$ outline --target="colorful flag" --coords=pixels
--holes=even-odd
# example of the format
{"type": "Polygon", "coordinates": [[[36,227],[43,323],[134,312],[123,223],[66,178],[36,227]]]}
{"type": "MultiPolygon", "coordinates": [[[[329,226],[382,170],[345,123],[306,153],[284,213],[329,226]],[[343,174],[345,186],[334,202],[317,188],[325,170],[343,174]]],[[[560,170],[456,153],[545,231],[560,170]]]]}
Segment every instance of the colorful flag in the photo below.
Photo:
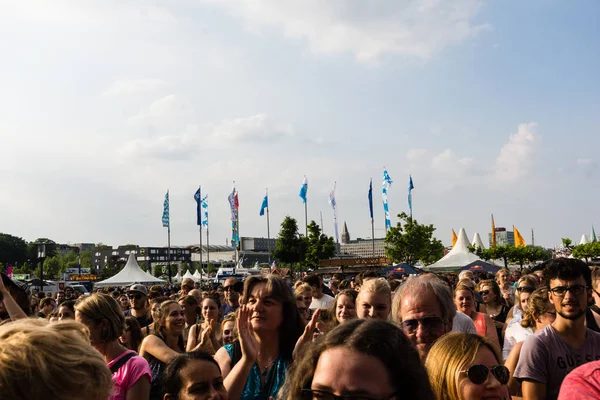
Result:
{"type": "Polygon", "coordinates": [[[453,229],[452,230],[452,247],[454,247],[458,239],[457,235],[453,229]]]}
{"type": "Polygon", "coordinates": [[[412,193],[411,193],[414,188],[412,177],[413,176],[409,175],[408,195],[408,197],[409,214],[412,218],[412,193]]]}
{"type": "Polygon", "coordinates": [[[339,241],[338,227],[337,218],[337,205],[335,197],[336,183],[334,183],[334,187],[332,191],[330,193],[329,199],[329,203],[331,206],[333,210],[334,232],[335,239],[337,244],[339,241]]]}
{"type": "Polygon", "coordinates": [[[163,208],[162,223],[163,227],[169,227],[170,223],[169,212],[169,191],[167,191],[165,197],[163,208]]]}
{"type": "Polygon", "coordinates": [[[497,247],[496,246],[496,235],[494,219],[493,214],[491,216],[491,225],[492,223],[491,230],[492,230],[491,235],[491,248],[497,247]]]}
{"type": "Polygon", "coordinates": [[[228,197],[229,202],[231,211],[232,231],[232,235],[231,244],[233,248],[239,243],[238,220],[239,201],[238,197],[238,193],[234,185],[232,192],[228,197]]]}
{"type": "Polygon", "coordinates": [[[526,243],[523,237],[516,227],[514,226],[513,225],[514,239],[514,243],[515,247],[526,247],[526,243]]]}
{"type": "Polygon", "coordinates": [[[205,195],[201,200],[201,206],[204,211],[203,213],[202,220],[201,222],[203,227],[208,231],[208,201],[207,199],[208,195],[205,195]]]}
{"type": "Polygon", "coordinates": [[[597,239],[593,225],[592,226],[590,240],[590,242],[596,242],[597,240],[597,239]]]}
{"type": "Polygon", "coordinates": [[[307,197],[308,183],[306,175],[305,175],[303,180],[301,188],[299,194],[299,196],[304,204],[307,202],[307,197]]]}
{"type": "Polygon", "coordinates": [[[194,195],[194,198],[197,204],[197,225],[200,226],[202,225],[201,198],[201,190],[202,189],[198,188],[194,195]]]}
{"type": "Polygon", "coordinates": [[[268,193],[265,194],[261,207],[259,216],[263,216],[265,213],[265,209],[269,210],[268,209],[269,205],[268,204],[268,193]]]}
{"type": "Polygon", "coordinates": [[[388,190],[391,186],[393,182],[390,177],[386,169],[384,169],[383,174],[382,191],[383,209],[384,207],[385,218],[386,230],[391,228],[391,222],[389,213],[388,198],[387,193],[388,195],[388,190]]]}
{"type": "Polygon", "coordinates": [[[370,181],[368,196],[369,206],[370,216],[372,220],[374,218],[373,209],[373,197],[372,182],[372,178],[370,181]]]}

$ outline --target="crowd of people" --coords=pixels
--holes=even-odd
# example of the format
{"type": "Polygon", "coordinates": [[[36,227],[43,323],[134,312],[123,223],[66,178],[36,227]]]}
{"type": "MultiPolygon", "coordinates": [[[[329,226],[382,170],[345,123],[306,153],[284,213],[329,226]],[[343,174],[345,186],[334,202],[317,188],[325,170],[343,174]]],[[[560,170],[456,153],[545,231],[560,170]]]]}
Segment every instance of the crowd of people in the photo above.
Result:
{"type": "Polygon", "coordinates": [[[455,400],[494,399],[571,399],[600,397],[600,284],[600,269],[591,269],[581,260],[558,258],[534,272],[502,269],[494,276],[466,271],[456,274],[424,274],[408,277],[380,277],[374,272],[362,273],[352,279],[335,273],[326,285],[320,275],[310,274],[295,282],[277,275],[250,276],[242,282],[228,277],[220,287],[202,288],[189,278],[178,287],[134,284],[129,287],[101,289],[87,296],[66,290],[51,297],[30,295],[27,286],[4,277],[0,281],[0,398],[12,399],[128,399],[284,399],[418,399],[455,400]]]}

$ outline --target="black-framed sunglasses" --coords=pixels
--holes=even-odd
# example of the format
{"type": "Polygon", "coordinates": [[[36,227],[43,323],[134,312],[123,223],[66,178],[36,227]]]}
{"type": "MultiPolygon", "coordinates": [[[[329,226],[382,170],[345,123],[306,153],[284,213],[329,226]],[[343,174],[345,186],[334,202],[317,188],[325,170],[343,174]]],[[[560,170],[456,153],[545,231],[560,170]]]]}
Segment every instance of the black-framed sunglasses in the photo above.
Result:
{"type": "Polygon", "coordinates": [[[533,287],[527,286],[520,286],[522,287],[517,287],[516,289],[518,292],[533,293],[534,289],[535,290],[533,287]]]}
{"type": "Polygon", "coordinates": [[[581,295],[582,294],[586,291],[587,287],[588,286],[580,285],[574,285],[570,286],[559,286],[552,288],[548,290],[554,295],[561,298],[565,296],[567,292],[568,291],[575,296],[581,295]]]}
{"type": "Polygon", "coordinates": [[[479,364],[481,365],[474,365],[465,370],[459,372],[466,373],[469,380],[473,383],[478,385],[484,383],[488,380],[490,371],[494,376],[502,385],[506,385],[509,381],[510,377],[510,373],[507,367],[499,365],[494,366],[490,368],[489,366],[479,364]]]}
{"type": "Polygon", "coordinates": [[[388,396],[381,397],[377,397],[365,395],[345,395],[339,396],[329,392],[321,390],[301,389],[302,400],[388,400],[397,395],[397,393],[394,393],[388,396]]]}
{"type": "Polygon", "coordinates": [[[484,290],[479,292],[480,294],[480,295],[484,296],[489,294],[491,292],[488,290],[484,290]]]}
{"type": "Polygon", "coordinates": [[[130,295],[128,296],[130,300],[139,300],[143,298],[144,296],[141,294],[133,294],[135,295],[130,295]]]}
{"type": "Polygon", "coordinates": [[[417,319],[410,319],[402,321],[401,325],[404,331],[408,333],[414,333],[417,329],[420,324],[424,330],[439,330],[443,328],[444,323],[442,319],[435,316],[431,316],[417,319]]]}

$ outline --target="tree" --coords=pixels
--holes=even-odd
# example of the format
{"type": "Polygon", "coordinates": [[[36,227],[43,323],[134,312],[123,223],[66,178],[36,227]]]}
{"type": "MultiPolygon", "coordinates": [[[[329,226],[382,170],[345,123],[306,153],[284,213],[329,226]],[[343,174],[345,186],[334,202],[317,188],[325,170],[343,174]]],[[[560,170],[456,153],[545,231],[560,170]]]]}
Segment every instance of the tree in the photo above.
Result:
{"type": "Polygon", "coordinates": [[[79,252],[81,253],[79,254],[80,258],[81,267],[84,268],[89,268],[91,272],[93,264],[93,253],[92,249],[87,249],[79,252]]]}
{"type": "Polygon", "coordinates": [[[293,273],[293,266],[298,263],[304,260],[304,254],[305,246],[301,236],[298,231],[297,221],[289,216],[286,216],[281,224],[281,229],[276,240],[275,248],[272,252],[273,257],[280,263],[290,265],[293,273]]]}
{"type": "MultiPolygon", "coordinates": [[[[53,256],[52,257],[46,258],[43,263],[44,267],[44,280],[48,279],[53,280],[60,278],[61,261],[59,256],[53,256]]],[[[39,265],[34,269],[34,275],[41,279],[41,273],[39,265]]]]}
{"type": "Polygon", "coordinates": [[[0,261],[4,266],[9,265],[23,265],[29,258],[27,242],[21,238],[8,234],[0,233],[0,261]]]}
{"type": "Polygon", "coordinates": [[[303,237],[305,252],[304,250],[305,258],[303,264],[304,267],[308,268],[317,269],[320,260],[328,259],[334,256],[336,249],[334,239],[323,234],[319,225],[317,225],[315,221],[311,221],[308,227],[308,237],[303,237]]]}
{"type": "Polygon", "coordinates": [[[47,258],[54,257],[57,253],[57,246],[56,242],[50,239],[46,238],[39,238],[34,241],[29,243],[28,246],[29,255],[29,259],[34,260],[38,260],[38,244],[45,244],[45,257],[47,258]]]}
{"type": "Polygon", "coordinates": [[[434,238],[433,234],[436,228],[432,225],[423,225],[418,223],[416,219],[410,217],[404,212],[398,215],[399,221],[396,226],[389,229],[386,235],[385,242],[388,246],[385,250],[387,256],[395,262],[407,263],[413,265],[419,261],[425,264],[430,264],[440,259],[443,255],[444,247],[440,240],[434,238]]]}
{"type": "Polygon", "coordinates": [[[525,264],[531,264],[537,261],[548,259],[550,257],[548,252],[544,249],[540,247],[517,247],[507,244],[502,246],[498,246],[489,249],[485,249],[477,247],[469,246],[469,250],[485,261],[502,259],[504,263],[504,267],[508,268],[509,262],[520,265],[521,270],[525,264]]]}
{"type": "Polygon", "coordinates": [[[600,257],[600,242],[590,242],[592,243],[581,244],[574,247],[572,253],[573,257],[580,259],[584,259],[588,262],[595,258],[600,257]]]}

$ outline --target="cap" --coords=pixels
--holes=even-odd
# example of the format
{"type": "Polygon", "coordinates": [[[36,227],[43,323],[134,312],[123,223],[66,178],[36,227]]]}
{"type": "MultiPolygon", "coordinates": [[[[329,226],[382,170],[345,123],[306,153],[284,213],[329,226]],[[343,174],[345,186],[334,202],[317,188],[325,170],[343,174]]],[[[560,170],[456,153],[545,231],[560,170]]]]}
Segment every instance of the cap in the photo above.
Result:
{"type": "Polygon", "coordinates": [[[129,288],[128,293],[133,292],[138,292],[144,294],[142,295],[147,295],[148,293],[147,289],[144,285],[138,284],[134,284],[129,288]]]}

